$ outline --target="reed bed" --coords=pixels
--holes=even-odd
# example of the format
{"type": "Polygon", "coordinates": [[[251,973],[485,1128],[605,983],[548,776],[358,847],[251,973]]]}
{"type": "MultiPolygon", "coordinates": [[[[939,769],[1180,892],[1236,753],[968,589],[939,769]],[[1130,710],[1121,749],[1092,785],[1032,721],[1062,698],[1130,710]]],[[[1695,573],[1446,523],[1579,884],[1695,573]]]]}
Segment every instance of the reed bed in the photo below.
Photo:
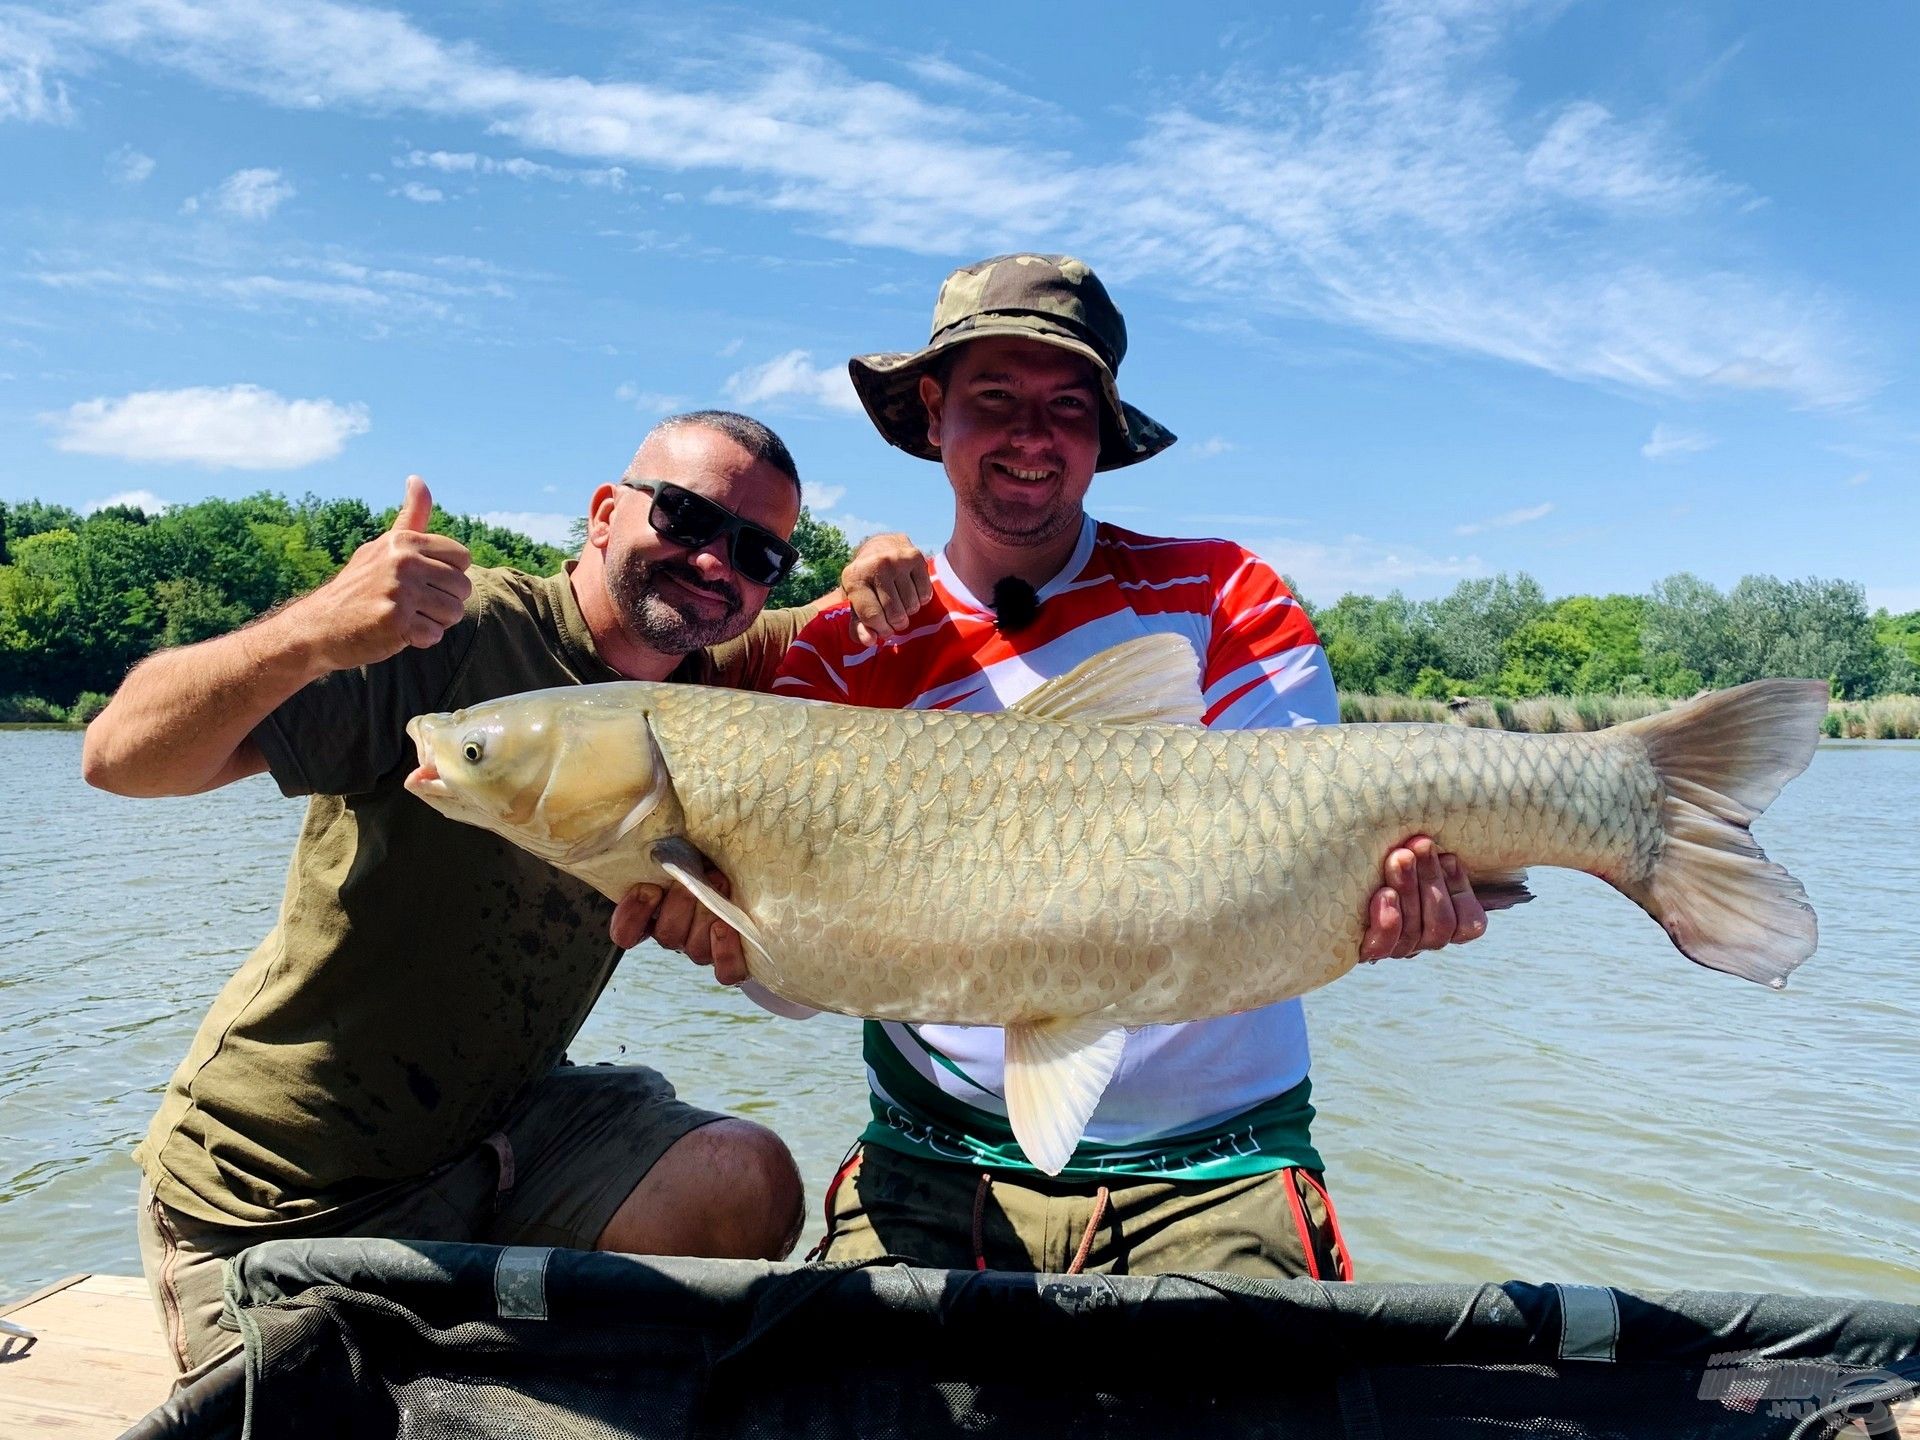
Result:
{"type": "Polygon", "coordinates": [[[1920,739],[1920,695],[1894,695],[1858,702],[1836,702],[1830,705],[1823,732],[1831,738],[1856,739],[1920,739]]]}
{"type": "MultiPolygon", "coordinates": [[[[1594,731],[1668,709],[1677,702],[1656,697],[1604,695],[1547,696],[1518,700],[1486,696],[1458,697],[1450,701],[1342,692],[1340,698],[1341,720],[1346,723],[1447,723],[1532,733],[1574,733],[1594,731]]],[[[1920,739],[1920,695],[1894,695],[1864,701],[1831,703],[1822,732],[1831,739],[1920,739]]]]}

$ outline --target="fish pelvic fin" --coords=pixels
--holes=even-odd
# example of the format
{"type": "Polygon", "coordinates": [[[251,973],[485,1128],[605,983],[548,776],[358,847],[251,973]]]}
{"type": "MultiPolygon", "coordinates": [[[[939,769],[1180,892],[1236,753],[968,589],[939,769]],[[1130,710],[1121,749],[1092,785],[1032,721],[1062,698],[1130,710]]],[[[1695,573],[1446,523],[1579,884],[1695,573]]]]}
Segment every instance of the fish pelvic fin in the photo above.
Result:
{"type": "Polygon", "coordinates": [[[1657,919],[1683,954],[1703,965],[1778,988],[1817,945],[1817,919],[1801,883],[1764,854],[1747,827],[1811,761],[1828,704],[1829,687],[1822,681],[1768,679],[1737,686],[1619,728],[1639,737],[1666,787],[1661,809],[1664,842],[1650,875],[1638,883],[1615,885],[1657,919]]]}
{"type": "Polygon", "coordinates": [[[1485,911],[1490,912],[1512,908],[1532,901],[1535,897],[1527,882],[1526,870],[1473,872],[1471,879],[1473,894],[1485,911]]]}
{"type": "Polygon", "coordinates": [[[1056,721],[1095,721],[1120,725],[1154,723],[1200,725],[1205,711],[1199,657],[1188,640],[1176,634],[1150,634],[1125,641],[1100,652],[1063,674],[1046,681],[1007,709],[1027,718],[1056,721]]]}
{"type": "Polygon", "coordinates": [[[698,850],[683,837],[668,837],[653,844],[650,849],[651,858],[666,874],[690,893],[706,908],[737,931],[746,945],[771,964],[772,958],[758,926],[745,911],[721,894],[702,877],[705,863],[698,850]]]}
{"type": "Polygon", "coordinates": [[[1066,1018],[1013,1024],[1005,1028],[1004,1088],[1011,1128],[1028,1160],[1044,1174],[1057,1175],[1066,1166],[1084,1133],[1087,1124],[1121,1059],[1126,1032],[1108,1021],[1085,1018],[1066,1018]]]}

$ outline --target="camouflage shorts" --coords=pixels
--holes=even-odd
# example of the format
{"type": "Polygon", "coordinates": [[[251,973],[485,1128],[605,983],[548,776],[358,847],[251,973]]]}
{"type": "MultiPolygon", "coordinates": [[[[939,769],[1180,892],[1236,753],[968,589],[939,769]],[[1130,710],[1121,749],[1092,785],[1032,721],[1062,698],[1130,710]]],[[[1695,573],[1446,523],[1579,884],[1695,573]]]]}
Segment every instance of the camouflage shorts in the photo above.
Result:
{"type": "Polygon", "coordinates": [[[1159,1181],[1118,1175],[1108,1186],[935,1163],[876,1146],[859,1146],[844,1166],[827,1195],[828,1233],[817,1253],[832,1261],[870,1259],[892,1253],[935,1268],[1119,1274],[1215,1271],[1255,1278],[1352,1279],[1351,1263],[1319,1172],[1296,1168],[1213,1182],[1159,1181]]]}
{"type": "Polygon", "coordinates": [[[679,1138],[723,1116],[681,1102],[666,1078],[645,1066],[564,1066],[543,1078],[501,1130],[458,1160],[416,1181],[398,1183],[341,1208],[295,1221],[227,1227],[198,1220],[162,1203],[143,1180],[136,1223],[143,1266],[174,1361],[184,1380],[196,1378],[238,1348],[237,1334],[223,1326],[223,1262],[259,1241],[344,1235],[590,1248],[628,1195],[679,1138]]]}

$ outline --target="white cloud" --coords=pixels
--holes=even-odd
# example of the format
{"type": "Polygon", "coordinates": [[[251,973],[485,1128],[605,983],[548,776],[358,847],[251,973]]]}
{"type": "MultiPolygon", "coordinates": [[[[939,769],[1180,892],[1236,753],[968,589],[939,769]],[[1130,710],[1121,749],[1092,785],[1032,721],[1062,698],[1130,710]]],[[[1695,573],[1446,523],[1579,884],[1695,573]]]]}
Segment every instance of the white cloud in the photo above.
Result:
{"type": "Polygon", "coordinates": [[[284,180],[278,170],[266,168],[250,168],[235,172],[218,187],[211,197],[212,203],[223,213],[243,220],[256,221],[268,219],[282,203],[296,193],[294,186],[284,180]]]}
{"type": "Polygon", "coordinates": [[[819,514],[829,511],[845,497],[846,487],[842,485],[808,485],[806,489],[806,503],[814,513],[819,514]]]}
{"type": "Polygon", "coordinates": [[[90,515],[104,508],[123,506],[137,508],[150,515],[157,515],[169,508],[171,504],[149,490],[138,489],[116,493],[103,498],[89,501],[82,505],[82,513],[90,515]]]}
{"type": "MultiPolygon", "coordinates": [[[[819,518],[839,528],[851,543],[857,546],[860,542],[873,535],[898,531],[900,526],[848,513],[820,514],[819,518]]],[[[923,544],[922,549],[929,548],[923,544]]]]}
{"type": "Polygon", "coordinates": [[[1207,459],[1235,451],[1238,446],[1220,436],[1213,436],[1188,448],[1187,453],[1194,458],[1207,459]]]}
{"type": "Polygon", "coordinates": [[[162,299],[223,302],[251,308],[294,305],[325,306],[378,319],[444,322],[457,318],[452,302],[476,298],[509,299],[513,290],[478,271],[472,281],[385,267],[372,267],[330,257],[312,258],[295,254],[282,263],[296,274],[212,273],[188,266],[220,263],[222,256],[184,258],[177,269],[159,265],[112,267],[48,268],[28,273],[41,284],[63,290],[131,293],[162,299]]]}
{"type": "Polygon", "coordinates": [[[398,192],[402,197],[417,203],[438,203],[444,200],[444,193],[438,188],[410,181],[400,185],[398,192]]]}
{"type": "Polygon", "coordinates": [[[1654,460],[1662,460],[1705,451],[1717,444],[1717,437],[1701,432],[1688,431],[1662,423],[1656,423],[1648,440],[1641,448],[1642,457],[1654,460]]]}
{"type": "Polygon", "coordinates": [[[168,391],[139,392],[115,399],[100,397],[39,418],[58,432],[54,444],[63,451],[144,462],[195,463],[212,469],[281,470],[300,468],[338,455],[347,440],[371,428],[366,409],[362,404],[341,405],[326,399],[287,399],[255,385],[241,384],[222,388],[200,387],[168,391]]]}
{"type": "Polygon", "coordinates": [[[452,174],[503,174],[522,180],[538,179],[618,190],[624,188],[628,174],[621,167],[577,168],[557,167],[516,157],[503,160],[466,152],[427,151],[413,150],[393,162],[397,168],[429,168],[452,174]]]}
{"type": "Polygon", "coordinates": [[[1279,572],[1291,577],[1313,604],[1330,604],[1349,591],[1379,594],[1396,589],[1437,592],[1462,579],[1484,575],[1487,567],[1477,555],[1434,555],[1415,545],[1400,545],[1356,534],[1328,543],[1295,537],[1276,537],[1250,543],[1248,547],[1263,557],[1279,572]]]}
{"type": "Polygon", "coordinates": [[[1867,484],[1871,478],[1871,471],[1862,470],[1849,477],[1845,483],[1850,487],[1857,487],[1867,484]]]}
{"type": "Polygon", "coordinates": [[[119,183],[131,186],[141,184],[151,176],[156,167],[156,161],[151,157],[129,146],[121,146],[108,156],[107,171],[110,177],[119,183]]]}
{"type": "MultiPolygon", "coordinates": [[[[1552,23],[1512,0],[1377,0],[1341,65],[1250,79],[1241,71],[1179,102],[1146,102],[1133,141],[1084,159],[1066,150],[1073,127],[997,104],[988,111],[853,74],[831,57],[790,43],[738,40],[719,79],[604,81],[516,68],[457,38],[443,39],[395,11],[314,0],[101,0],[90,30],[94,44],[284,105],[477,123],[511,142],[597,164],[700,176],[708,202],[771,209],[839,240],[947,259],[1032,243],[1034,215],[1045,215],[1050,242],[1096,257],[1106,275],[1237,313],[1309,317],[1398,342],[1496,358],[1573,379],[1682,395],[1723,386],[1774,391],[1799,404],[1843,405],[1871,391],[1851,319],[1824,293],[1746,262],[1728,232],[1751,197],[1690,154],[1654,112],[1621,115],[1582,97],[1539,104],[1502,66],[1511,30],[1552,23]]],[[[951,79],[922,66],[919,84],[951,79]]]]}
{"type": "Polygon", "coordinates": [[[482,513],[479,518],[485,523],[516,531],[540,542],[564,549],[572,548],[572,529],[578,516],[549,512],[515,512],[491,511],[482,513]]]}
{"type": "Polygon", "coordinates": [[[1533,506],[1514,509],[1480,521],[1458,525],[1453,529],[1456,535],[1469,536],[1491,529],[1512,527],[1537,521],[1552,512],[1554,506],[1550,501],[1533,506]]]}
{"type": "Polygon", "coordinates": [[[28,123],[66,124],[75,117],[63,82],[48,75],[51,70],[83,63],[79,57],[62,53],[57,25],[47,17],[11,7],[0,13],[0,123],[17,120],[28,123]]]}
{"type": "Polygon", "coordinates": [[[808,350],[795,349],[757,366],[748,367],[728,377],[723,388],[730,400],[744,406],[799,402],[849,413],[861,413],[862,407],[844,366],[814,367],[808,350]]]}
{"type": "Polygon", "coordinates": [[[617,399],[632,406],[637,412],[652,416],[663,416],[685,408],[688,402],[685,397],[667,393],[640,389],[629,382],[616,387],[615,395],[617,399]]]}

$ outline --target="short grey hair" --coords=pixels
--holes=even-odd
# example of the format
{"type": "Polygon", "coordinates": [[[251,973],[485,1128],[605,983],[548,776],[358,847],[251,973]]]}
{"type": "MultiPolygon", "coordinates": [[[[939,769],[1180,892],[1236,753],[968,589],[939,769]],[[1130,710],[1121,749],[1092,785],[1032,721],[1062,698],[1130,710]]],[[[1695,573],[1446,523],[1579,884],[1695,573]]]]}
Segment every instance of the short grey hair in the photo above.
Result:
{"type": "MultiPolygon", "coordinates": [[[[795,462],[787,446],[776,433],[763,423],[746,415],[726,410],[706,409],[670,415],[658,422],[648,434],[647,441],[661,433],[682,428],[697,427],[714,430],[730,438],[755,459],[771,465],[792,480],[798,494],[801,490],[801,482],[795,462]]],[[[639,473],[637,451],[634,461],[629,465],[622,479],[650,478],[639,473]]]]}

